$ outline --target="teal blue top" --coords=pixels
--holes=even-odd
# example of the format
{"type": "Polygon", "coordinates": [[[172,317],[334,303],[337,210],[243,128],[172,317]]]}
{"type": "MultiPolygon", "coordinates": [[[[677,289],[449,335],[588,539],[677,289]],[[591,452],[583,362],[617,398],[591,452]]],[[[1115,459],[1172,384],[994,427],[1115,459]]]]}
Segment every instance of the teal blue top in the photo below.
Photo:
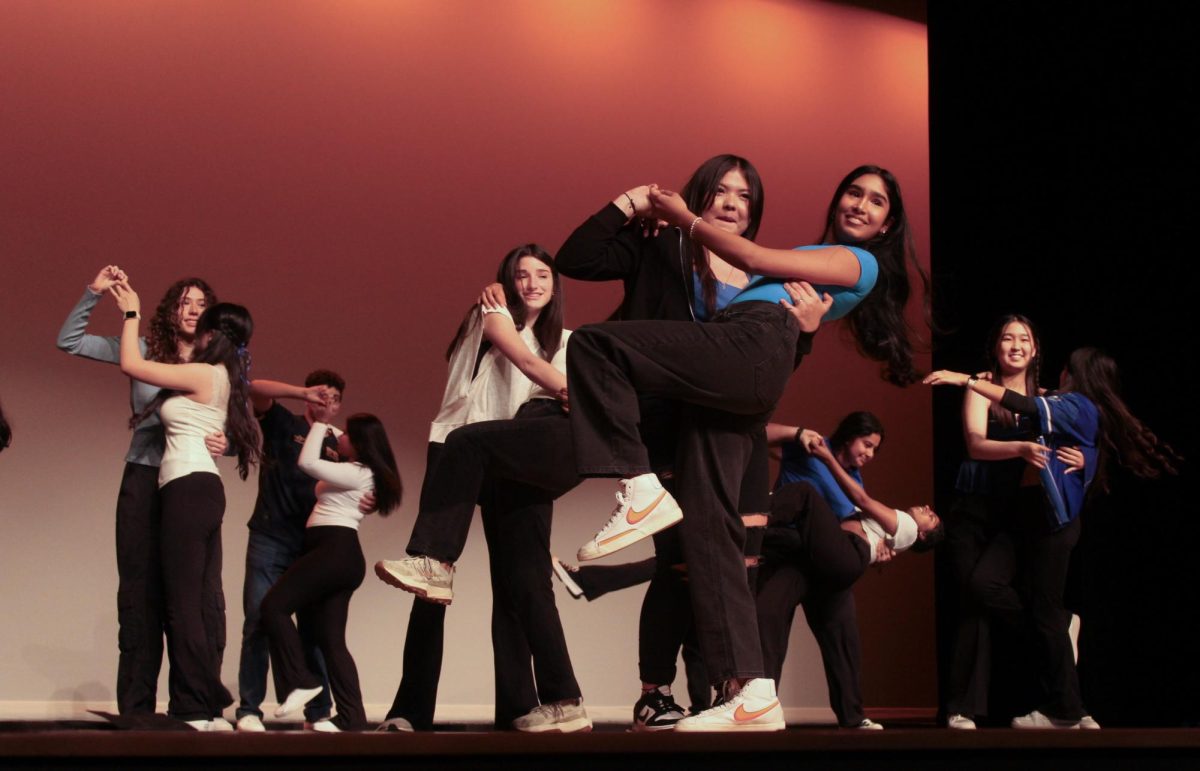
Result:
{"type": "MultiPolygon", "coordinates": [[[[813,285],[817,292],[830,294],[833,298],[833,305],[821,321],[830,321],[838,319],[848,314],[867,296],[876,283],[878,272],[877,261],[871,253],[858,247],[842,245],[856,256],[860,265],[860,276],[854,285],[848,287],[819,284],[813,285]]],[[[791,300],[782,284],[792,279],[760,277],[751,281],[731,302],[762,301],[776,304],[785,299],[791,300]]],[[[828,245],[797,246],[796,250],[805,250],[823,248],[828,245]]]]}

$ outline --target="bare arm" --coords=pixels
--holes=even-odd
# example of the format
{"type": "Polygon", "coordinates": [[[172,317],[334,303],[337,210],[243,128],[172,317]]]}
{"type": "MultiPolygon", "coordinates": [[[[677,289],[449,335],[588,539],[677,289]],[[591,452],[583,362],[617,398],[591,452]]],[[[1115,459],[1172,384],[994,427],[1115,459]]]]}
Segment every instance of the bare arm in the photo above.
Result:
{"type": "MultiPolygon", "coordinates": [[[[212,397],[212,365],[195,363],[179,364],[168,364],[146,360],[140,351],[138,328],[141,320],[132,316],[124,320],[120,342],[120,365],[122,373],[148,384],[189,394],[203,403],[212,397]]],[[[119,308],[124,312],[141,312],[137,294],[124,281],[113,285],[109,290],[116,300],[119,308]]]]}
{"type": "Polygon", "coordinates": [[[821,441],[819,445],[815,445],[809,450],[825,463],[830,470],[838,484],[854,504],[868,517],[874,520],[890,535],[894,535],[898,527],[898,517],[894,509],[879,502],[868,495],[860,484],[838,463],[825,443],[821,441]]]}
{"type": "Polygon", "coordinates": [[[527,377],[534,382],[553,393],[559,393],[567,388],[566,377],[549,363],[530,350],[518,333],[511,317],[502,313],[485,313],[483,320],[483,335],[488,340],[527,377]]]}
{"type": "Polygon", "coordinates": [[[761,246],[740,236],[729,233],[711,225],[690,212],[677,194],[652,188],[650,195],[657,215],[686,231],[692,239],[710,249],[732,265],[748,273],[783,278],[801,279],[813,283],[852,287],[859,280],[861,269],[857,257],[846,247],[834,245],[808,250],[774,249],[761,246]]]}
{"type": "Polygon", "coordinates": [[[1043,446],[1033,441],[1001,441],[987,438],[987,416],[989,402],[1000,402],[1006,392],[1003,387],[992,382],[945,370],[939,370],[928,375],[922,382],[933,385],[961,385],[966,387],[963,405],[963,419],[965,438],[968,454],[972,459],[988,461],[1021,458],[1038,467],[1044,466],[1048,450],[1043,446]]]}
{"type": "Polygon", "coordinates": [[[298,399],[311,404],[326,405],[328,397],[324,386],[303,387],[272,380],[257,379],[250,382],[250,393],[252,405],[256,414],[263,414],[270,408],[273,401],[282,398],[298,399]]]}

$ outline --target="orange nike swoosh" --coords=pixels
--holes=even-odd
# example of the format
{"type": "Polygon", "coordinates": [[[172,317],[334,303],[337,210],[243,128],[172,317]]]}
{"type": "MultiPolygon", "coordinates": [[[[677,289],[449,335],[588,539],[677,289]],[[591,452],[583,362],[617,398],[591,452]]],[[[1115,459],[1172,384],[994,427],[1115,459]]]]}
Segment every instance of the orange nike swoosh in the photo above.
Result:
{"type": "Polygon", "coordinates": [[[642,520],[651,513],[667,494],[666,490],[662,490],[664,491],[657,497],[653,503],[641,511],[631,508],[627,515],[627,522],[633,526],[642,520]]]}
{"type": "Polygon", "coordinates": [[[757,718],[775,708],[779,704],[778,699],[766,707],[762,709],[751,712],[746,711],[743,705],[739,705],[736,709],[734,715],[735,722],[746,722],[757,718]]]}

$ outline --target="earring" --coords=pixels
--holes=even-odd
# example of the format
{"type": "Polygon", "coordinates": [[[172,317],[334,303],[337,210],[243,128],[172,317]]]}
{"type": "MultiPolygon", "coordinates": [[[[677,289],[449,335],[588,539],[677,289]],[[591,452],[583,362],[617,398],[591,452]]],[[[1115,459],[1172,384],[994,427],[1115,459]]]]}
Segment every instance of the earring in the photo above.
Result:
{"type": "Polygon", "coordinates": [[[883,227],[879,230],[881,235],[885,235],[888,231],[887,227],[883,227]]]}

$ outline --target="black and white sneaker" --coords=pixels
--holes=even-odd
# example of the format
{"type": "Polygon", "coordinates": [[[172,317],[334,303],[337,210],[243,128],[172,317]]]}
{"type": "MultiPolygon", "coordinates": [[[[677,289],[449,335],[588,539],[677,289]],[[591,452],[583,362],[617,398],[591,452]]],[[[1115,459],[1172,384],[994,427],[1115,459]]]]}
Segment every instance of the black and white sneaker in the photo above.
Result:
{"type": "Polygon", "coordinates": [[[677,722],[685,717],[683,710],[674,700],[669,686],[664,685],[643,694],[634,707],[632,730],[636,732],[647,732],[672,730],[677,722]]]}
{"type": "Polygon", "coordinates": [[[578,572],[579,568],[568,564],[557,558],[552,556],[551,561],[553,573],[565,587],[573,599],[578,599],[584,596],[584,589],[577,583],[573,574],[578,572]]]}

